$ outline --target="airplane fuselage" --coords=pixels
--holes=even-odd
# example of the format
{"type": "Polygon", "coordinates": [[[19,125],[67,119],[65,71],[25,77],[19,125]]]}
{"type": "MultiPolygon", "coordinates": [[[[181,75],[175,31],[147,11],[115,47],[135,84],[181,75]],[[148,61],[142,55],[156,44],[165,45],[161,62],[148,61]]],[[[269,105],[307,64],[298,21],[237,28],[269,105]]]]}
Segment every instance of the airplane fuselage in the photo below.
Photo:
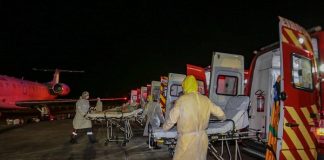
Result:
{"type": "Polygon", "coordinates": [[[52,100],[56,98],[57,96],[50,93],[48,85],[36,82],[29,81],[27,80],[19,79],[12,77],[1,75],[0,76],[0,108],[4,108],[9,109],[15,106],[17,101],[39,100],[52,100]]]}

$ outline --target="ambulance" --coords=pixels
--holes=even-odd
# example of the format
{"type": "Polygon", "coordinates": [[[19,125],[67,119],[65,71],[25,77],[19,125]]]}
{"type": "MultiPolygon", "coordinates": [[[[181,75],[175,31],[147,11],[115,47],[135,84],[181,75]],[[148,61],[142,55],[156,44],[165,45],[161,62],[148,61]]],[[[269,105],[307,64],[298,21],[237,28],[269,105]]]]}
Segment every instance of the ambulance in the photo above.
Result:
{"type": "Polygon", "coordinates": [[[140,100],[140,104],[143,108],[147,100],[147,87],[145,86],[141,86],[140,91],[140,98],[141,96],[140,100]]]}
{"type": "Polygon", "coordinates": [[[137,102],[139,95],[138,94],[138,90],[136,89],[132,89],[134,90],[131,90],[129,103],[132,104],[137,102]]]}
{"type": "Polygon", "coordinates": [[[314,51],[311,38],[308,32],[301,26],[283,17],[279,17],[279,42],[262,48],[257,53],[250,66],[249,72],[249,79],[246,86],[246,94],[250,96],[251,105],[249,111],[249,129],[257,130],[261,131],[260,140],[266,147],[264,158],[268,160],[283,159],[293,159],[312,160],[317,159],[318,154],[317,149],[318,143],[316,137],[316,123],[319,119],[319,102],[318,89],[315,87],[318,82],[318,77],[316,63],[314,56],[314,51]]]}
{"type": "MultiPolygon", "coordinates": [[[[238,56],[236,61],[234,54],[228,54],[229,59],[224,58],[225,53],[214,53],[213,56],[210,80],[210,86],[205,90],[209,90],[209,97],[213,102],[222,107],[227,103],[228,97],[243,94],[250,96],[250,106],[248,110],[249,116],[249,125],[248,129],[260,132],[259,138],[254,141],[253,145],[247,145],[243,142],[242,150],[249,152],[257,156],[268,160],[283,159],[319,159],[324,149],[324,121],[320,120],[320,112],[323,112],[320,106],[320,99],[324,99],[324,81],[318,78],[320,74],[323,78],[324,72],[318,72],[317,63],[324,64],[324,32],[315,32],[310,36],[308,32],[304,28],[293,22],[285,18],[279,17],[279,33],[280,41],[262,48],[257,52],[250,66],[250,70],[244,70],[241,58],[238,56]],[[216,66],[222,64],[228,64],[224,66],[216,66]],[[235,69],[233,73],[231,69],[235,69]]],[[[195,66],[187,65],[187,73],[194,75],[203,81],[203,68],[195,66]]],[[[209,81],[206,79],[205,83],[209,81]]]]}
{"type": "MultiPolygon", "coordinates": [[[[210,80],[206,80],[205,69],[191,65],[187,65],[187,75],[194,75],[197,79],[200,93],[208,95],[211,100],[219,106],[223,108],[226,104],[231,96],[246,95],[250,97],[250,105],[248,110],[249,124],[248,130],[258,131],[259,135],[254,143],[263,147],[265,152],[257,152],[245,147],[245,151],[252,153],[267,160],[280,160],[289,159],[314,160],[318,158],[321,151],[321,136],[324,136],[324,122],[321,127],[320,113],[322,112],[320,105],[323,91],[320,87],[324,88],[322,84],[324,82],[318,76],[324,74],[318,72],[317,63],[314,54],[314,48],[322,53],[324,50],[322,43],[324,35],[321,33],[312,34],[312,38],[306,30],[298,24],[283,17],[279,17],[279,42],[270,45],[262,48],[257,52],[252,62],[248,71],[244,71],[244,57],[239,55],[214,52],[210,72],[210,80]],[[318,48],[313,47],[317,39],[318,48]]],[[[185,76],[181,76],[176,80],[171,80],[172,74],[168,78],[168,84],[166,104],[166,111],[170,110],[168,104],[177,99],[180,93],[180,83],[185,76]],[[172,86],[172,81],[177,85],[172,86]]],[[[319,52],[318,61],[324,63],[324,56],[321,57],[319,52]]],[[[154,91],[152,82],[152,93],[154,91]]],[[[158,85],[161,87],[161,80],[158,85]]]]}
{"type": "Polygon", "coordinates": [[[318,82],[317,89],[319,90],[318,97],[319,95],[320,113],[321,118],[316,127],[315,135],[317,139],[318,143],[318,152],[321,156],[322,159],[324,159],[324,119],[323,115],[324,107],[323,109],[324,99],[324,32],[320,26],[318,26],[310,29],[307,31],[311,34],[312,40],[312,44],[317,65],[318,73],[318,82]]]}

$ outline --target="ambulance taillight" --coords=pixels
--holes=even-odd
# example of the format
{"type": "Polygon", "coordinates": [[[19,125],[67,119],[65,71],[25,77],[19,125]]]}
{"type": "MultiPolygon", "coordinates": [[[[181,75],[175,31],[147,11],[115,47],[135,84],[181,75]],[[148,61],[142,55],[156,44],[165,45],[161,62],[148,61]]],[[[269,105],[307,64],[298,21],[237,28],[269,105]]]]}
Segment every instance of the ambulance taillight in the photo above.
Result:
{"type": "Polygon", "coordinates": [[[319,121],[318,128],[316,128],[316,135],[319,136],[324,136],[324,119],[320,119],[319,121]]]}
{"type": "Polygon", "coordinates": [[[324,128],[317,128],[316,131],[316,135],[319,136],[324,136],[324,128]]]}

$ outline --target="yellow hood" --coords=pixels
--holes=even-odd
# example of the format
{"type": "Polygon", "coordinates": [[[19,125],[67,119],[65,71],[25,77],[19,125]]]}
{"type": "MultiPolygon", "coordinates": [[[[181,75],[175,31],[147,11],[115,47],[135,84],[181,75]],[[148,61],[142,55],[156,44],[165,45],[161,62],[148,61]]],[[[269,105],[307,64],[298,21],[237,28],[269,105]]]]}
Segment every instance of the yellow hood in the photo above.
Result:
{"type": "Polygon", "coordinates": [[[152,102],[152,96],[150,95],[147,96],[147,101],[150,102],[152,102]]]}
{"type": "Polygon", "coordinates": [[[198,84],[194,76],[192,75],[188,75],[190,76],[187,76],[184,80],[182,84],[184,94],[186,94],[194,92],[196,92],[194,93],[198,92],[198,84]]]}

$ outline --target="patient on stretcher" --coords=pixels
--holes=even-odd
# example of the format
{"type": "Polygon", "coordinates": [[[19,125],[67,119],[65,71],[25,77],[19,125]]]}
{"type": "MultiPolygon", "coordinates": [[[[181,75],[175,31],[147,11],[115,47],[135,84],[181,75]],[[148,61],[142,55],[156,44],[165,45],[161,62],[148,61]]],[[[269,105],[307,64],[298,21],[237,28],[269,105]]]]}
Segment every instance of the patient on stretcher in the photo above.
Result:
{"type": "Polygon", "coordinates": [[[125,104],[121,106],[119,106],[102,111],[92,111],[92,112],[87,114],[86,117],[94,119],[97,118],[113,118],[130,117],[135,117],[142,112],[144,110],[137,105],[133,106],[134,105],[125,104]]]}

